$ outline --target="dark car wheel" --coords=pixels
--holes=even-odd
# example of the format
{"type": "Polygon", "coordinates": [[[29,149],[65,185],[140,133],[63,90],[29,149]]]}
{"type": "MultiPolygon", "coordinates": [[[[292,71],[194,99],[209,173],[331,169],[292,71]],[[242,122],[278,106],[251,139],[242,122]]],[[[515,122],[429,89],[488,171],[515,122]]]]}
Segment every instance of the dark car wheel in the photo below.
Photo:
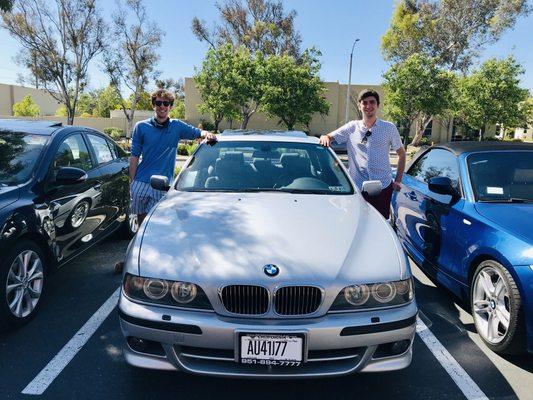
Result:
{"type": "Polygon", "coordinates": [[[134,237],[137,232],[139,228],[138,219],[136,214],[131,214],[129,211],[129,207],[126,214],[126,218],[124,222],[123,229],[123,233],[126,238],[130,239],[134,237]]]}
{"type": "Polygon", "coordinates": [[[525,327],[523,318],[521,297],[515,281],[509,272],[498,262],[491,260],[485,260],[477,267],[472,282],[470,299],[473,318],[478,333],[487,346],[496,353],[507,354],[521,353],[525,348],[525,327]]]}
{"type": "Polygon", "coordinates": [[[85,220],[88,214],[90,207],[89,202],[85,200],[81,200],[75,207],[71,213],[68,220],[72,228],[77,228],[81,226],[85,220]]]}
{"type": "Polygon", "coordinates": [[[45,286],[45,272],[46,268],[45,261],[42,251],[37,244],[29,240],[22,240],[11,248],[1,262],[0,267],[0,330],[8,330],[22,325],[28,322],[36,313],[40,305],[45,286]]]}

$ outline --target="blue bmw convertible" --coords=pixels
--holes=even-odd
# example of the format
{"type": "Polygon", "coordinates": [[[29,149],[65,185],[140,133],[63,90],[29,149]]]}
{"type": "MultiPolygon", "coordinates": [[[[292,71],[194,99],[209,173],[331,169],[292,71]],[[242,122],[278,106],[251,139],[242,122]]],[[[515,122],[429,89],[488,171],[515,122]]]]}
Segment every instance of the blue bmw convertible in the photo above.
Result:
{"type": "Polygon", "coordinates": [[[421,269],[470,305],[476,328],[481,338],[493,351],[504,354],[520,353],[526,350],[533,353],[533,144],[482,142],[454,142],[432,147],[418,153],[408,166],[402,181],[402,189],[393,195],[391,221],[406,251],[421,269]]]}

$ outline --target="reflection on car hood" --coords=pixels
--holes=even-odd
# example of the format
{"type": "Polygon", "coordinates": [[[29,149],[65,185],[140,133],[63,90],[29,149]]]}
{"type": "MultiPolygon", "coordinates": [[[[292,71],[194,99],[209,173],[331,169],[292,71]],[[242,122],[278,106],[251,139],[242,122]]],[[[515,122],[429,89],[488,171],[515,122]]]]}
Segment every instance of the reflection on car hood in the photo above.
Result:
{"type": "Polygon", "coordinates": [[[335,196],[276,193],[196,193],[173,191],[159,204],[145,227],[139,258],[141,276],[198,282],[208,282],[218,285],[225,282],[269,284],[273,281],[263,273],[263,265],[274,264],[280,268],[280,274],[274,279],[285,284],[293,282],[325,285],[333,280],[344,282],[373,282],[399,279],[405,275],[405,258],[392,231],[378,214],[365,203],[359,195],[335,196]]]}
{"type": "Polygon", "coordinates": [[[490,220],[508,232],[513,234],[533,245],[533,204],[529,203],[476,203],[475,207],[478,213],[490,220]]]}
{"type": "Polygon", "coordinates": [[[0,210],[19,199],[19,188],[16,186],[1,186],[0,184],[0,210]]]}

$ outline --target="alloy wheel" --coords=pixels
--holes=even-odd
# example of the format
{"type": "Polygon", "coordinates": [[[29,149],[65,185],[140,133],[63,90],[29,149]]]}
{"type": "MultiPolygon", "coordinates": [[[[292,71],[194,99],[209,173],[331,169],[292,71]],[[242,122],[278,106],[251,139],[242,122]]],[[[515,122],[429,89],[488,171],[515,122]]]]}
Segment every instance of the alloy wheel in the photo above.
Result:
{"type": "Polygon", "coordinates": [[[42,261],[37,253],[32,250],[25,250],[18,255],[14,260],[7,275],[6,290],[7,303],[10,310],[13,315],[19,318],[23,318],[31,314],[37,305],[42,293],[44,277],[42,261]]]}
{"type": "Polygon", "coordinates": [[[506,281],[499,271],[493,266],[487,265],[476,275],[472,292],[473,316],[479,334],[488,342],[492,344],[498,344],[504,339],[509,329],[511,316],[509,293],[510,289],[506,281]]]}

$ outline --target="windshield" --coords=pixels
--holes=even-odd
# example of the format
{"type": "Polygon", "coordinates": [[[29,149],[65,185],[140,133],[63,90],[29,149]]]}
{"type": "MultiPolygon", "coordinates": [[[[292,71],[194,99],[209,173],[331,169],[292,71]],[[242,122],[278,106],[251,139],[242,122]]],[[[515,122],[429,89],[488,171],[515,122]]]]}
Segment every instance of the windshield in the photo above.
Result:
{"type": "Polygon", "coordinates": [[[188,167],[181,173],[176,185],[177,190],[190,191],[220,191],[243,192],[276,191],[283,192],[322,194],[353,194],[353,189],[345,173],[329,150],[317,144],[286,142],[256,141],[221,141],[211,145],[205,144],[200,147],[188,167]]]}
{"type": "Polygon", "coordinates": [[[533,202],[533,151],[501,151],[497,152],[478,153],[469,155],[467,159],[470,177],[475,196],[477,201],[486,202],[533,202]]]}
{"type": "Polygon", "coordinates": [[[10,131],[0,129],[0,185],[15,185],[26,181],[30,176],[41,152],[47,140],[47,136],[36,135],[10,131]]]}

